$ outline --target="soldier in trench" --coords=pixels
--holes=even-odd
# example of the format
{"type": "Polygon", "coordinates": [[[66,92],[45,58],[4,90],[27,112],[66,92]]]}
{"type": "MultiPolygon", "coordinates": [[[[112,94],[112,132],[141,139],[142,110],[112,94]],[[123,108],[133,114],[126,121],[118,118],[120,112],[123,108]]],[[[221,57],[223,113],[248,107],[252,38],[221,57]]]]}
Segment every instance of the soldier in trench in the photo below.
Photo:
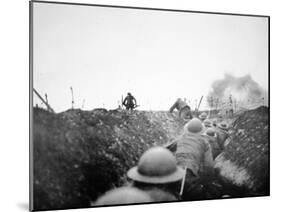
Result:
{"type": "Polygon", "coordinates": [[[206,120],[208,116],[206,112],[202,112],[199,116],[199,118],[203,123],[205,119],[206,120]]]}
{"type": "Polygon", "coordinates": [[[213,125],[212,121],[208,119],[205,119],[203,122],[203,124],[206,129],[207,131],[207,129],[212,127],[213,125]]]}
{"type": "Polygon", "coordinates": [[[145,152],[140,158],[137,166],[130,169],[127,173],[128,178],[132,180],[132,186],[142,190],[148,193],[155,202],[170,201],[174,201],[180,199],[179,193],[181,185],[182,180],[185,174],[183,169],[176,164],[176,159],[170,151],[163,147],[153,147],[145,152]]]}
{"type": "Polygon", "coordinates": [[[179,117],[183,119],[191,119],[192,117],[191,113],[191,109],[189,105],[184,101],[180,98],[179,97],[169,110],[170,113],[172,113],[176,108],[179,112],[179,117]]]}
{"type": "Polygon", "coordinates": [[[204,134],[209,143],[211,147],[213,158],[214,160],[222,151],[222,150],[219,144],[218,145],[218,141],[215,129],[211,127],[207,129],[204,134]]]}
{"type": "Polygon", "coordinates": [[[227,123],[223,122],[222,122],[218,124],[217,123],[216,132],[218,143],[221,149],[221,151],[223,151],[225,147],[225,142],[226,140],[229,136],[229,127],[227,123]]]}
{"type": "Polygon", "coordinates": [[[220,198],[219,185],[215,185],[216,177],[214,167],[214,162],[213,158],[212,149],[208,141],[204,135],[205,129],[201,121],[201,120],[194,118],[185,125],[183,134],[173,142],[176,143],[176,150],[175,154],[177,162],[179,166],[186,170],[185,183],[182,195],[182,200],[196,200],[212,198],[220,198]]]}
{"type": "Polygon", "coordinates": [[[146,151],[140,158],[137,166],[131,168],[127,173],[128,178],[132,180],[130,184],[122,187],[113,189],[100,196],[94,204],[95,205],[105,205],[128,204],[136,203],[157,202],[162,202],[175,201],[179,199],[179,195],[178,195],[182,179],[184,175],[184,170],[180,167],[176,165],[176,160],[172,153],[163,147],[153,147],[146,151]]]}

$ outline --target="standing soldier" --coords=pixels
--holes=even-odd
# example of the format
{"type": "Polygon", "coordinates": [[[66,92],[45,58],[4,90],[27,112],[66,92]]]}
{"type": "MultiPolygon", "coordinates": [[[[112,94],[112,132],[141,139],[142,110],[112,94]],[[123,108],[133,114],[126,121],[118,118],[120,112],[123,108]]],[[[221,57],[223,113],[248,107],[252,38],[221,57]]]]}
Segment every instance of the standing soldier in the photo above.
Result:
{"type": "Polygon", "coordinates": [[[179,117],[183,119],[190,118],[192,118],[191,111],[191,109],[189,105],[184,101],[180,98],[177,99],[177,100],[172,106],[169,111],[171,114],[175,108],[176,109],[179,111],[179,117]]]}
{"type": "Polygon", "coordinates": [[[133,167],[127,172],[127,176],[133,181],[133,186],[145,191],[149,193],[154,200],[161,201],[157,196],[161,193],[163,194],[159,195],[165,197],[165,200],[173,201],[174,200],[179,199],[180,183],[184,176],[184,170],[180,167],[176,165],[176,159],[170,151],[163,147],[153,147],[145,152],[140,158],[137,166],[133,167]]]}
{"type": "Polygon", "coordinates": [[[133,97],[129,91],[127,94],[127,95],[122,103],[126,108],[128,110],[132,110],[136,107],[137,103],[135,97],[134,99],[134,95],[133,97]]]}
{"type": "Polygon", "coordinates": [[[213,125],[211,120],[209,119],[205,119],[203,122],[204,127],[207,128],[211,128],[212,126],[213,125]]]}

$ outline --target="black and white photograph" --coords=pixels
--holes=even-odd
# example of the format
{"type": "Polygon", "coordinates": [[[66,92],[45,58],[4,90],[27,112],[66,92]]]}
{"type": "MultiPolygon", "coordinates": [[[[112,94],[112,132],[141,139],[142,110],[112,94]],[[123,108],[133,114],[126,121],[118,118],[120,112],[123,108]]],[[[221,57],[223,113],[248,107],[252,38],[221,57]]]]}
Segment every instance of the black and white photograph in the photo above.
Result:
{"type": "Polygon", "coordinates": [[[270,184],[269,87],[269,37],[270,17],[263,14],[246,14],[137,7],[36,1],[29,1],[30,23],[30,155],[30,207],[32,211],[120,206],[214,200],[270,196],[270,184]]]}

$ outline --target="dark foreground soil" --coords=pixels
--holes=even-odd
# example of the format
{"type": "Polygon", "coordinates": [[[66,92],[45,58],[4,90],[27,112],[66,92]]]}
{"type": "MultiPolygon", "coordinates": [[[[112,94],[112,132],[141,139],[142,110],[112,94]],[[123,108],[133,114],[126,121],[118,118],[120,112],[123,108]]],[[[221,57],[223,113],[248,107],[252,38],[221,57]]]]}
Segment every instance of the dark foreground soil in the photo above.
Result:
{"type": "Polygon", "coordinates": [[[128,169],[136,164],[141,154],[150,147],[167,143],[176,136],[184,123],[177,119],[177,116],[164,112],[150,112],[134,111],[130,113],[126,111],[118,110],[107,111],[103,109],[98,109],[91,111],[71,110],[58,114],[53,114],[41,109],[34,109],[34,203],[36,209],[65,208],[86,207],[101,194],[112,188],[126,183],[126,178],[125,174],[128,169]]]}

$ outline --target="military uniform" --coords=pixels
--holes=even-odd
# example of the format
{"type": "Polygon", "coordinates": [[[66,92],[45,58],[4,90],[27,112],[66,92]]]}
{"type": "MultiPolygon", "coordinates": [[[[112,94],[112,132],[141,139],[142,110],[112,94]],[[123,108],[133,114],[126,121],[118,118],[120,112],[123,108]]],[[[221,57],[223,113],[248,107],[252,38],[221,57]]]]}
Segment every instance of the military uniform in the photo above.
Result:
{"type": "Polygon", "coordinates": [[[214,159],[222,152],[222,148],[220,146],[218,142],[218,140],[217,136],[215,132],[215,129],[211,128],[209,128],[205,133],[205,135],[204,135],[208,141],[211,147],[213,158],[214,159]],[[211,134],[208,133],[211,131],[211,134]]]}
{"type": "Polygon", "coordinates": [[[186,102],[179,98],[172,106],[169,111],[171,114],[175,108],[176,109],[179,111],[179,117],[184,119],[187,118],[192,118],[190,108],[187,104],[186,102]]]}
{"type": "Polygon", "coordinates": [[[135,107],[136,103],[136,99],[134,98],[135,97],[130,94],[132,93],[128,93],[128,94],[122,103],[126,108],[128,110],[133,110],[135,107]]]}
{"type": "Polygon", "coordinates": [[[218,142],[219,145],[222,150],[224,149],[226,139],[229,137],[228,128],[228,127],[225,123],[222,123],[218,124],[218,125],[216,129],[217,138],[218,142]]]}
{"type": "Polygon", "coordinates": [[[178,197],[179,186],[185,173],[181,167],[176,165],[176,159],[170,151],[163,147],[153,147],[146,151],[140,158],[137,166],[133,167],[127,172],[127,176],[133,181],[133,186],[147,192],[151,196],[153,200],[158,201],[175,201],[178,197]],[[160,196],[157,199],[156,196],[160,196]]]}
{"type": "Polygon", "coordinates": [[[200,171],[206,167],[213,167],[213,158],[212,154],[211,147],[207,140],[203,135],[197,134],[188,133],[184,133],[179,139],[177,142],[176,158],[178,162],[178,163],[181,167],[186,168],[192,171],[192,173],[196,176],[198,176],[200,171]]]}

